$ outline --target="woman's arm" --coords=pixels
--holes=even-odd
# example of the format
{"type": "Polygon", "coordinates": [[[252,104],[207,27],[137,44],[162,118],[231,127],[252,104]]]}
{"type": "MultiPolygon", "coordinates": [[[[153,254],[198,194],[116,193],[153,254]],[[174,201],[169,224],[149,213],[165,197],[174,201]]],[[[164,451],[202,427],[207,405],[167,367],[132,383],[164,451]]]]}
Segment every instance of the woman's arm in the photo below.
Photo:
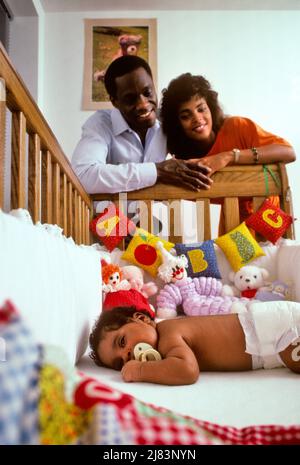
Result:
{"type": "Polygon", "coordinates": [[[212,155],[206,156],[200,159],[192,159],[187,161],[188,166],[192,166],[198,163],[200,163],[211,168],[211,174],[229,165],[259,164],[279,163],[277,162],[289,163],[295,161],[296,155],[293,147],[285,145],[275,144],[270,144],[264,146],[256,147],[256,155],[252,149],[253,148],[245,149],[241,149],[238,156],[235,156],[234,151],[227,151],[212,155]]]}

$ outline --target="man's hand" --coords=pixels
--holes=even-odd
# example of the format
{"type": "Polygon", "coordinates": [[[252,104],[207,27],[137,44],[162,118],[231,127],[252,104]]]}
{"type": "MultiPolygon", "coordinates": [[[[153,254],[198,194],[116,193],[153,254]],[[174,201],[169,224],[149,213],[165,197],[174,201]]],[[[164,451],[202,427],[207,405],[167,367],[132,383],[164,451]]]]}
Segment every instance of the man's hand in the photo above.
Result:
{"type": "Polygon", "coordinates": [[[140,381],[141,379],[140,372],[142,363],[146,363],[147,362],[142,362],[135,360],[129,360],[123,367],[121,371],[121,374],[125,382],[129,382],[140,381]]]}
{"type": "Polygon", "coordinates": [[[198,159],[196,164],[194,159],[191,164],[189,160],[180,160],[173,158],[156,164],[157,172],[157,181],[162,183],[182,186],[199,192],[202,189],[209,189],[213,182],[209,176],[211,173],[211,168],[202,164],[198,159]]]}

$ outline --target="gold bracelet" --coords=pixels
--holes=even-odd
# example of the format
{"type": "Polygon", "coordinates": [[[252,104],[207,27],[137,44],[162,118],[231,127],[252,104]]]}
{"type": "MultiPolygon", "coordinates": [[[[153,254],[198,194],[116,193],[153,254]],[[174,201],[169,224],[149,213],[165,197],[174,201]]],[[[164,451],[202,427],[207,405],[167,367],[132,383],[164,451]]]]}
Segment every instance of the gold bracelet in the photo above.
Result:
{"type": "Polygon", "coordinates": [[[259,153],[257,149],[258,148],[252,147],[251,150],[253,154],[253,160],[255,164],[258,164],[259,160],[259,153]]]}

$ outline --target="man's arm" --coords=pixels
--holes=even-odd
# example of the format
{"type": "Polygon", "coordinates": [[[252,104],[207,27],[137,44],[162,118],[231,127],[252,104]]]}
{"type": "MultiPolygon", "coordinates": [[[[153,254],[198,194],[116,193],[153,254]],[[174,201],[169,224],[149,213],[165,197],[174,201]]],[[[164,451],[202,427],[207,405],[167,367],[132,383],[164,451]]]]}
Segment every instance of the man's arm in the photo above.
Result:
{"type": "Polygon", "coordinates": [[[151,162],[147,163],[131,163],[133,162],[114,164],[108,164],[107,161],[109,149],[109,143],[108,136],[101,135],[93,129],[84,127],[82,137],[75,149],[72,159],[72,166],[80,181],[88,193],[92,194],[97,193],[108,193],[123,192],[135,190],[150,186],[156,183],[157,176],[155,164],[151,162]]]}

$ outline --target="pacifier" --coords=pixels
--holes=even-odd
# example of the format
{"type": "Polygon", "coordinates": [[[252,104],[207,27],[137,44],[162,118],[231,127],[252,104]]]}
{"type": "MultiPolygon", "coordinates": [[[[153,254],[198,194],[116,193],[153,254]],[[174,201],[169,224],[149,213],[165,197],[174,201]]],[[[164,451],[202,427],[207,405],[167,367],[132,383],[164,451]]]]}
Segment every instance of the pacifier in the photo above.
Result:
{"type": "Polygon", "coordinates": [[[159,352],[157,351],[149,344],[141,342],[141,343],[136,344],[133,351],[134,357],[134,359],[142,362],[147,361],[152,361],[161,360],[161,356],[159,352]]]}

